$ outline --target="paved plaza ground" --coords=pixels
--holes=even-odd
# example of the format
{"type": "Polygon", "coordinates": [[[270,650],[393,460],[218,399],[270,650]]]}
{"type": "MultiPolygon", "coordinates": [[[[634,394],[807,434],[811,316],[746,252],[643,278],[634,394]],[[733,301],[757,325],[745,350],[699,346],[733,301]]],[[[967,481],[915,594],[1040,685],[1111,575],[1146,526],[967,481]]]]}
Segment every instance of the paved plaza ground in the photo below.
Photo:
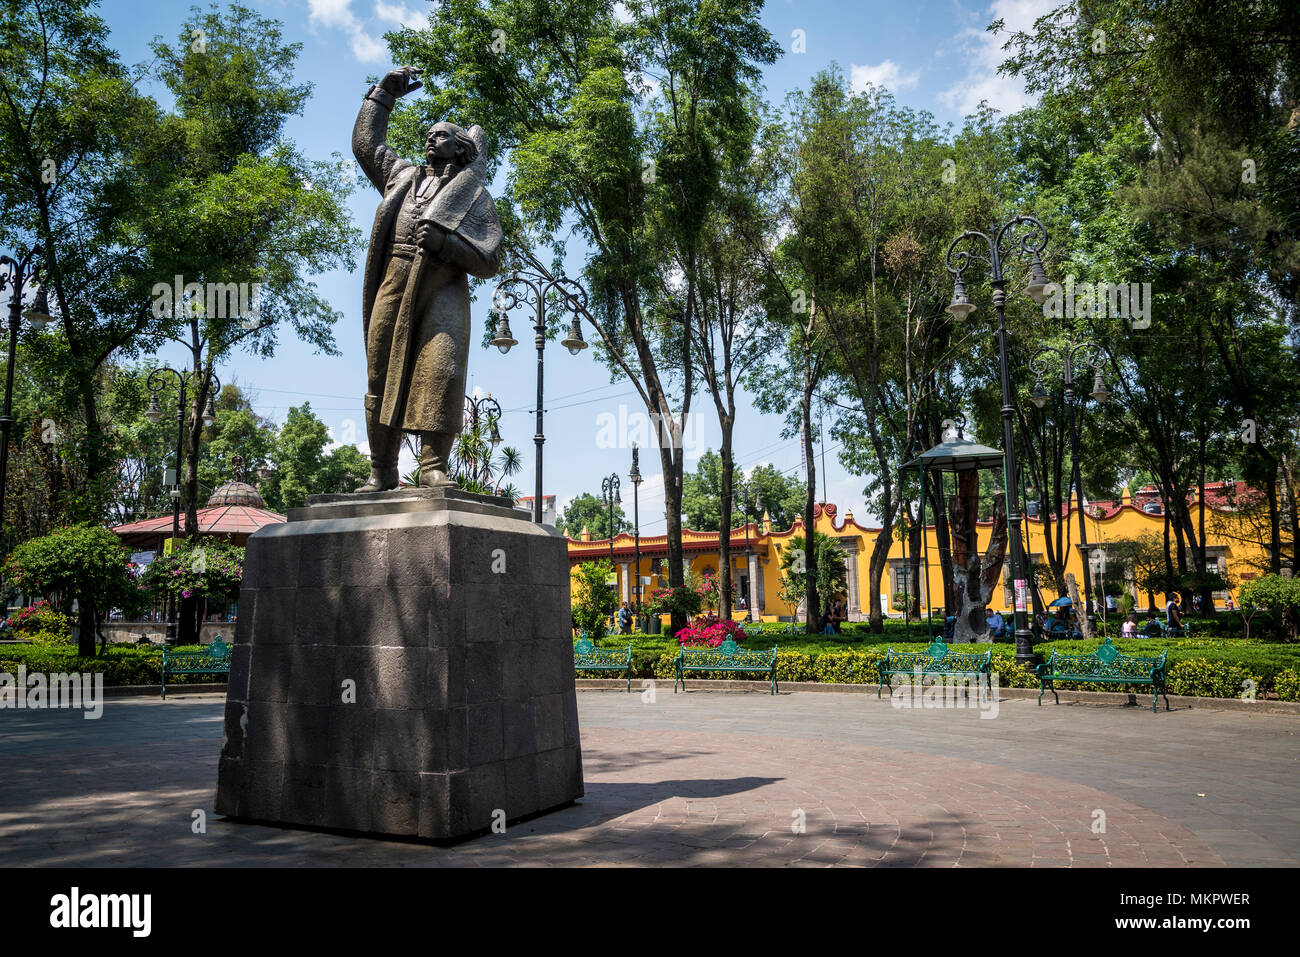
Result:
{"type": "Polygon", "coordinates": [[[212,812],[224,695],[109,699],[101,720],[87,721],[77,711],[8,711],[0,719],[0,866],[314,865],[385,866],[610,865],[1119,866],[1195,867],[1300,865],[1300,717],[1198,708],[1152,714],[1149,708],[1087,703],[1036,706],[1032,699],[1007,699],[993,721],[972,710],[898,709],[872,695],[794,692],[777,695],[699,690],[675,696],[661,686],[653,704],[637,693],[585,690],[578,692],[587,793],[576,805],[449,848],[228,822],[212,812]],[[191,832],[194,809],[206,812],[207,834],[191,832]]]}

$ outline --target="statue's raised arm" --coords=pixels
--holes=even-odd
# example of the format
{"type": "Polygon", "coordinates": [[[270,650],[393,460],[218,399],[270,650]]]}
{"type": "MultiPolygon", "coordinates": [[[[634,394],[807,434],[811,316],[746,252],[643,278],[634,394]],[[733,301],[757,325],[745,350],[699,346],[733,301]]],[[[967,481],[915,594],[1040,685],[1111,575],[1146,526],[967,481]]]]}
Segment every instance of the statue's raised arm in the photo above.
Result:
{"type": "Polygon", "coordinates": [[[392,70],[376,85],[370,88],[366,95],[354,126],[352,144],[354,155],[371,182],[381,193],[385,192],[390,177],[404,167],[411,165],[387,145],[386,136],[391,110],[396,100],[421,88],[422,84],[417,80],[418,70],[409,66],[392,70]]]}

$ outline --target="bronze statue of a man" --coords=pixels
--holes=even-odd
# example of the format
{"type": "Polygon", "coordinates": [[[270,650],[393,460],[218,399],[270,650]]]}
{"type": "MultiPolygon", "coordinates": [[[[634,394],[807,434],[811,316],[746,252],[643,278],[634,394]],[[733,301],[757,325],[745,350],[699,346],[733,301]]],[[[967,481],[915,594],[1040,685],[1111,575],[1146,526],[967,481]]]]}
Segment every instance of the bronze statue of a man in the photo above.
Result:
{"type": "Polygon", "coordinates": [[[463,421],[464,396],[470,334],[470,297],[467,275],[488,279],[498,273],[501,229],[492,198],[484,187],[485,139],[481,126],[464,129],[447,121],[434,124],[426,134],[426,165],[416,165],[400,157],[385,141],[390,113],[396,99],[421,87],[414,67],[393,70],[367,92],[353,130],[353,153],[372,184],[383,194],[372,231],[364,274],[363,331],[366,346],[368,386],[365,406],[372,472],[360,492],[391,490],[399,485],[397,462],[403,432],[417,433],[421,440],[420,485],[448,485],[448,458],[463,421]]]}

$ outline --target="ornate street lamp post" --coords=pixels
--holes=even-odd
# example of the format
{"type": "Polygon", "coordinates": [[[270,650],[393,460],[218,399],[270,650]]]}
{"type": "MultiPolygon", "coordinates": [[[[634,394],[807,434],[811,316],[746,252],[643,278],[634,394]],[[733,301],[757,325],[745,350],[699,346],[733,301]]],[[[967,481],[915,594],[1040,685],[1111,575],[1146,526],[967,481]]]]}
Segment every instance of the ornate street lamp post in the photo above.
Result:
{"type": "MultiPolygon", "coordinates": [[[[187,375],[169,367],[160,367],[150,372],[146,384],[151,394],[148,408],[145,414],[148,420],[155,424],[162,420],[164,414],[158,402],[158,395],[166,385],[164,372],[176,378],[178,386],[177,425],[174,483],[169,491],[173,502],[173,540],[180,538],[180,515],[182,503],[182,460],[184,456],[185,429],[189,416],[187,412],[187,375]]],[[[215,420],[214,394],[222,387],[216,374],[209,374],[208,400],[202,415],[204,425],[211,425],[215,420]]],[[[174,599],[170,599],[166,629],[166,642],[175,645],[177,625],[176,604],[174,599]]]]}
{"type": "MultiPolygon", "coordinates": [[[[498,427],[502,411],[498,402],[489,394],[478,399],[466,395],[465,400],[465,415],[476,438],[477,445],[478,428],[481,416],[485,416],[491,430],[488,440],[494,448],[502,442],[498,427]]],[[[485,464],[480,478],[486,486],[487,475],[487,464],[485,464]]],[[[477,461],[474,465],[476,473],[478,469],[477,461]]]]}
{"type": "Polygon", "coordinates": [[[17,341],[22,317],[26,317],[32,329],[38,331],[54,319],[49,315],[47,291],[44,285],[38,285],[37,296],[32,306],[24,312],[22,308],[24,289],[28,279],[36,279],[38,283],[43,276],[43,269],[39,262],[42,251],[38,246],[14,259],[6,255],[0,257],[0,267],[7,270],[0,273],[0,293],[7,287],[11,288],[8,316],[9,337],[3,413],[0,417],[0,538],[3,534],[7,481],[7,464],[12,423],[12,399],[17,341]]]}
{"type": "Polygon", "coordinates": [[[1076,414],[1075,368],[1082,358],[1084,367],[1094,369],[1093,385],[1090,394],[1099,405],[1104,403],[1112,393],[1103,380],[1102,369],[1106,354],[1103,349],[1091,342],[1085,341],[1059,347],[1043,346],[1035,352],[1030,362],[1030,367],[1037,377],[1031,399],[1040,410],[1046,405],[1049,397],[1042,380],[1049,367],[1048,356],[1055,355],[1061,358],[1063,365],[1063,382],[1069,415],[1068,427],[1070,435],[1072,461],[1071,480],[1075,489],[1076,507],[1079,518],[1079,548],[1083,567],[1085,615],[1094,636],[1096,632],[1096,618],[1089,562],[1088,545],[1081,479],[1080,450],[1080,434],[1076,414]]]}
{"type": "Polygon", "coordinates": [[[606,504],[608,511],[608,523],[611,566],[614,562],[614,548],[613,541],[615,532],[614,509],[616,505],[621,505],[621,498],[619,493],[620,483],[618,474],[614,473],[602,479],[602,501],[606,504]]]}
{"type": "Polygon", "coordinates": [[[993,236],[977,231],[965,231],[951,243],[946,255],[947,268],[954,277],[954,296],[946,311],[957,320],[965,320],[976,308],[967,295],[963,273],[973,259],[980,259],[990,267],[990,283],[996,315],[1004,440],[1007,473],[1005,477],[1008,496],[1008,522],[1014,585],[1013,601],[1016,630],[1016,660],[1023,665],[1034,661],[1033,638],[1028,626],[1028,595],[1027,566],[1022,537],[1020,486],[1014,442],[1014,407],[1008,364],[1008,346],[1005,322],[1006,286],[1003,265],[1005,255],[1018,250],[1030,259],[1030,276],[1026,291],[1038,304],[1045,300],[1048,282],[1041,260],[1041,253],[1047,242],[1047,230],[1035,217],[1020,215],[997,228],[993,236]],[[958,250],[957,246],[968,239],[975,248],[958,250]],[[1029,228],[1017,237],[1014,232],[1022,225],[1029,228]]]}
{"type": "Polygon", "coordinates": [[[551,279],[538,274],[522,272],[516,268],[494,291],[493,303],[500,316],[492,343],[505,355],[517,342],[511,332],[506,313],[522,302],[535,306],[534,332],[537,355],[537,384],[535,450],[535,487],[534,522],[542,523],[542,472],[544,435],[543,430],[543,352],[547,336],[546,309],[548,298],[558,298],[559,304],[573,315],[569,331],[561,343],[575,356],[588,346],[582,337],[579,314],[587,308],[587,295],[577,282],[562,276],[551,279]]]}
{"type": "MultiPolygon", "coordinates": [[[[608,529],[611,570],[615,568],[614,549],[614,507],[621,504],[621,499],[619,494],[620,482],[617,473],[613,473],[602,479],[602,499],[608,507],[608,529]]],[[[617,572],[615,571],[616,584],[617,586],[617,572]]]]}
{"type": "Polygon", "coordinates": [[[633,485],[634,493],[634,552],[636,613],[639,619],[642,615],[641,604],[641,585],[639,543],[639,486],[642,482],[643,478],[639,470],[639,449],[634,442],[632,448],[632,466],[629,478],[633,485]]]}

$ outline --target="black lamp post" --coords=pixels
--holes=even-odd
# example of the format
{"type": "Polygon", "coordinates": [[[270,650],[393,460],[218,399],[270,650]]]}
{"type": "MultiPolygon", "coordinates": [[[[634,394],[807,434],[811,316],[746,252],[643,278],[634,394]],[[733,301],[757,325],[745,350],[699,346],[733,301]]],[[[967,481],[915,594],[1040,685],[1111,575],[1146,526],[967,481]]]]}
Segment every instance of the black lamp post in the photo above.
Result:
{"type": "Polygon", "coordinates": [[[639,470],[639,449],[634,442],[632,448],[632,467],[629,476],[634,488],[634,556],[635,578],[635,600],[637,617],[641,617],[641,584],[639,546],[639,486],[642,482],[643,478],[639,470]]]}
{"type": "Polygon", "coordinates": [[[1082,559],[1086,618],[1096,635],[1096,620],[1081,480],[1080,453],[1080,434],[1076,414],[1075,369],[1081,358],[1084,366],[1095,370],[1091,395],[1099,405],[1104,403],[1111,394],[1103,379],[1102,368],[1106,352],[1092,342],[1084,341],[1059,347],[1043,346],[1035,352],[1030,362],[1031,369],[1037,376],[1031,399],[1040,410],[1044,407],[1049,397],[1043,383],[1043,375],[1048,371],[1048,356],[1054,354],[1061,358],[1063,365],[1063,382],[1066,402],[1069,412],[1069,428],[1072,459],[1071,480],[1074,486],[1077,510],[1079,517],[1079,550],[1082,559]]]}
{"type": "Polygon", "coordinates": [[[608,509],[608,524],[611,566],[614,562],[614,548],[613,541],[615,533],[614,511],[615,505],[621,505],[621,498],[619,493],[620,483],[618,474],[614,473],[602,479],[602,498],[608,509]]]}
{"type": "Polygon", "coordinates": [[[0,273],[0,293],[7,287],[11,288],[8,316],[9,337],[3,413],[0,417],[0,537],[2,537],[7,483],[7,463],[12,425],[12,398],[17,341],[22,317],[26,317],[32,329],[38,331],[53,320],[49,313],[47,290],[43,285],[38,285],[36,298],[32,306],[24,312],[22,308],[24,289],[28,279],[40,280],[43,270],[38,260],[42,253],[39,245],[15,259],[5,255],[0,257],[0,268],[7,270],[0,273]]]}
{"type": "Polygon", "coordinates": [[[498,286],[493,295],[494,308],[501,314],[492,343],[505,355],[517,342],[511,332],[506,313],[521,302],[535,305],[534,331],[537,356],[537,393],[535,447],[536,451],[534,521],[542,523],[542,471],[544,434],[543,429],[543,354],[547,330],[545,311],[548,297],[558,295],[562,307],[573,314],[569,331],[561,343],[575,356],[588,346],[582,336],[579,315],[587,306],[587,294],[576,281],[561,276],[549,279],[539,274],[522,272],[516,269],[498,286]]]}
{"type": "MultiPolygon", "coordinates": [[[[172,375],[178,383],[177,432],[175,463],[175,481],[170,490],[170,494],[173,501],[173,541],[180,538],[180,514],[182,502],[182,474],[181,465],[184,454],[185,428],[189,417],[187,413],[187,375],[169,367],[160,367],[150,372],[146,382],[151,395],[145,418],[155,424],[161,421],[164,414],[158,403],[158,395],[165,386],[165,373],[172,375]]],[[[209,374],[211,384],[208,391],[208,401],[202,415],[204,425],[211,425],[215,418],[214,395],[222,387],[216,374],[209,374]]],[[[169,609],[166,627],[166,642],[173,645],[177,637],[176,604],[174,599],[169,599],[169,609]]]]}
{"type": "MultiPolygon", "coordinates": [[[[487,422],[491,430],[488,440],[493,447],[499,445],[502,441],[498,426],[502,411],[498,402],[489,394],[477,399],[467,395],[465,399],[466,417],[476,437],[481,416],[486,416],[487,422]]],[[[485,485],[487,469],[485,465],[482,477],[485,485]]],[[[478,463],[474,463],[476,472],[478,463]]]]}
{"type": "Polygon", "coordinates": [[[1028,626],[1028,597],[1027,564],[1022,541],[1020,486],[1014,442],[1014,407],[1008,364],[1008,346],[1005,322],[1006,286],[1003,265],[1005,255],[1018,250],[1030,259],[1030,276],[1026,291],[1036,303],[1046,299],[1048,282],[1041,260],[1041,253],[1047,242],[1047,229],[1035,217],[1020,215],[997,228],[993,236],[977,231],[965,231],[951,243],[946,255],[947,268],[954,276],[954,296],[946,311],[957,320],[963,320],[977,309],[968,297],[962,275],[972,260],[978,258],[990,266],[990,283],[996,315],[1006,471],[1006,485],[1008,493],[1008,521],[1014,585],[1013,603],[1016,628],[1016,660],[1023,665],[1034,661],[1033,638],[1028,626]],[[956,249],[965,240],[973,240],[974,250],[956,249]],[[1030,227],[1018,237],[1013,232],[1022,225],[1030,227]],[[988,251],[984,257],[981,246],[988,251]]]}

